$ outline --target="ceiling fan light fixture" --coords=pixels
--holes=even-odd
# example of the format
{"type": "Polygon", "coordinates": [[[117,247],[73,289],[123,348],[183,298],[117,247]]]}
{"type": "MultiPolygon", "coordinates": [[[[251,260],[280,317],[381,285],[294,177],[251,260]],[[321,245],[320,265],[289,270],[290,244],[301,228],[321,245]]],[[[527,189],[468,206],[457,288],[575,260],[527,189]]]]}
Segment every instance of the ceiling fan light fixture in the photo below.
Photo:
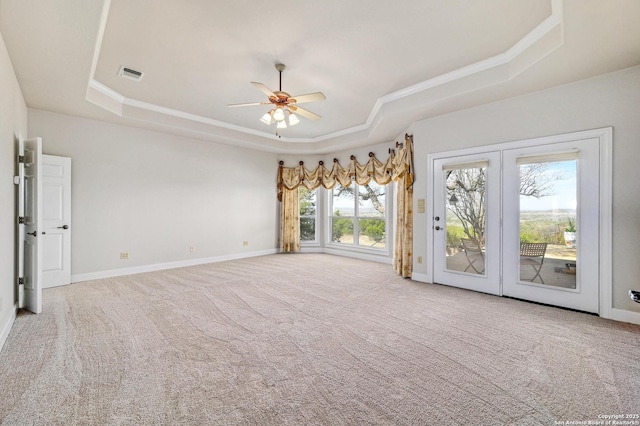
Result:
{"type": "Polygon", "coordinates": [[[262,122],[267,125],[270,125],[272,121],[272,111],[265,113],[260,120],[262,122]]]}
{"type": "MultiPolygon", "coordinates": [[[[258,82],[251,82],[252,85],[268,96],[268,102],[256,102],[233,104],[227,105],[230,107],[239,107],[265,105],[271,104],[272,109],[263,115],[259,120],[266,125],[276,124],[278,129],[284,129],[290,126],[294,126],[300,123],[299,116],[316,121],[320,119],[320,116],[312,112],[297,106],[298,103],[304,103],[321,101],[326,99],[325,95],[320,92],[309,93],[293,96],[286,92],[282,91],[282,73],[286,68],[284,64],[278,63],[275,66],[279,74],[279,90],[273,91],[263,84],[258,82]]],[[[280,137],[277,129],[275,134],[280,137]]]]}
{"type": "Polygon", "coordinates": [[[290,126],[294,126],[298,124],[300,121],[297,116],[293,113],[290,113],[289,116],[288,121],[290,126]]]}
{"type": "Polygon", "coordinates": [[[275,109],[273,113],[273,119],[278,122],[282,122],[285,118],[285,115],[283,109],[280,107],[279,107],[275,109]]]}

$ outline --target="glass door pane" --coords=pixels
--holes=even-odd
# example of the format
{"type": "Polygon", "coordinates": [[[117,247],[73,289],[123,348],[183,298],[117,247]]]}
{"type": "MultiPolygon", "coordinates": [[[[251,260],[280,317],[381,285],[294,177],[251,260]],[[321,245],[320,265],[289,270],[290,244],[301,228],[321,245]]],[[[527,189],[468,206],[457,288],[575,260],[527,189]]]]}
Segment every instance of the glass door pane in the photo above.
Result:
{"type": "Polygon", "coordinates": [[[576,235],[578,211],[577,192],[577,159],[563,159],[554,162],[552,157],[548,160],[534,159],[530,160],[522,159],[518,161],[520,185],[519,206],[520,266],[518,280],[576,290],[577,241],[576,235]]]}
{"type": "Polygon", "coordinates": [[[486,164],[478,166],[463,166],[456,168],[443,170],[445,177],[446,208],[445,212],[446,240],[446,266],[448,270],[480,275],[485,275],[485,257],[486,253],[485,238],[486,221],[485,216],[487,210],[486,205],[486,164]]]}

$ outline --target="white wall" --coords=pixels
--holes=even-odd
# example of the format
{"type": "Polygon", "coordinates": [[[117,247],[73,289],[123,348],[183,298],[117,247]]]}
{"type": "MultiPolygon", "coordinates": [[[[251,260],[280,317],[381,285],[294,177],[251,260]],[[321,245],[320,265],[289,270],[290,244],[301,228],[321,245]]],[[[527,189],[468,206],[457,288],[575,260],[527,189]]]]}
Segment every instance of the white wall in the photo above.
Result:
{"type": "Polygon", "coordinates": [[[3,39],[0,33],[0,206],[0,271],[0,349],[4,342],[14,318],[17,304],[15,261],[15,232],[16,226],[15,197],[16,191],[13,182],[13,177],[16,173],[15,161],[17,153],[17,143],[18,135],[27,137],[27,108],[23,97],[3,39]]]}
{"type": "Polygon", "coordinates": [[[29,135],[43,137],[43,153],[72,157],[72,281],[98,277],[101,272],[129,268],[190,262],[199,259],[239,257],[276,251],[277,243],[276,192],[277,160],[275,154],[262,153],[225,145],[81,118],[29,109],[29,135]],[[121,251],[129,254],[129,260],[120,260],[121,251]],[[190,253],[190,246],[195,246],[195,253],[190,253]]]}
{"type": "MultiPolygon", "coordinates": [[[[640,313],[640,305],[631,301],[627,294],[629,289],[640,290],[640,199],[638,187],[640,182],[640,67],[633,67],[625,70],[570,84],[486,105],[421,121],[413,125],[415,152],[416,183],[414,187],[414,199],[426,198],[427,180],[427,155],[432,153],[604,127],[613,126],[613,307],[640,313]]],[[[430,251],[426,244],[426,234],[430,221],[422,214],[416,214],[414,224],[414,255],[426,257],[430,251]]],[[[427,273],[425,264],[414,263],[414,271],[423,274],[427,273]]]]}

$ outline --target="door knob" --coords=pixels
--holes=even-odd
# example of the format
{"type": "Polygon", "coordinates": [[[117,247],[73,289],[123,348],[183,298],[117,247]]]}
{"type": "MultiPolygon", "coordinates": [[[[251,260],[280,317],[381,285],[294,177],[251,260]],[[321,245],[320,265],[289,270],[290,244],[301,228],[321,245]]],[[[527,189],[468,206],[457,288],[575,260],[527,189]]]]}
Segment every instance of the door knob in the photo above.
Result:
{"type": "Polygon", "coordinates": [[[440,217],[439,216],[435,216],[434,220],[437,221],[441,220],[440,219],[440,217]]]}
{"type": "Polygon", "coordinates": [[[435,228],[436,232],[437,230],[441,230],[444,229],[439,226],[436,226],[435,228]]]}
{"type": "Polygon", "coordinates": [[[60,226],[62,227],[57,227],[57,229],[65,229],[65,230],[69,228],[69,226],[65,224],[66,225],[60,226]]]}

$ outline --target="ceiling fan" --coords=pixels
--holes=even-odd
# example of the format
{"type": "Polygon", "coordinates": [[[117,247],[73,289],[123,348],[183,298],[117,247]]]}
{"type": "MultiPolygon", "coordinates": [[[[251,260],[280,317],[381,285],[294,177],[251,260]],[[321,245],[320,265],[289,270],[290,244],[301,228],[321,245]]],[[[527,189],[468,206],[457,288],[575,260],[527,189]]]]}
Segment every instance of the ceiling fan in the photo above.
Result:
{"type": "Polygon", "coordinates": [[[250,82],[257,88],[268,96],[268,102],[259,102],[235,104],[227,105],[230,107],[254,106],[261,105],[274,105],[272,109],[263,115],[260,121],[268,125],[276,121],[278,129],[287,128],[287,121],[290,127],[298,124],[299,120],[296,114],[308,119],[316,121],[322,117],[298,106],[298,104],[326,100],[324,93],[316,92],[302,95],[292,96],[288,93],[282,91],[282,73],[286,67],[284,64],[276,64],[275,67],[279,73],[279,91],[272,91],[263,84],[258,82],[250,82]]]}

